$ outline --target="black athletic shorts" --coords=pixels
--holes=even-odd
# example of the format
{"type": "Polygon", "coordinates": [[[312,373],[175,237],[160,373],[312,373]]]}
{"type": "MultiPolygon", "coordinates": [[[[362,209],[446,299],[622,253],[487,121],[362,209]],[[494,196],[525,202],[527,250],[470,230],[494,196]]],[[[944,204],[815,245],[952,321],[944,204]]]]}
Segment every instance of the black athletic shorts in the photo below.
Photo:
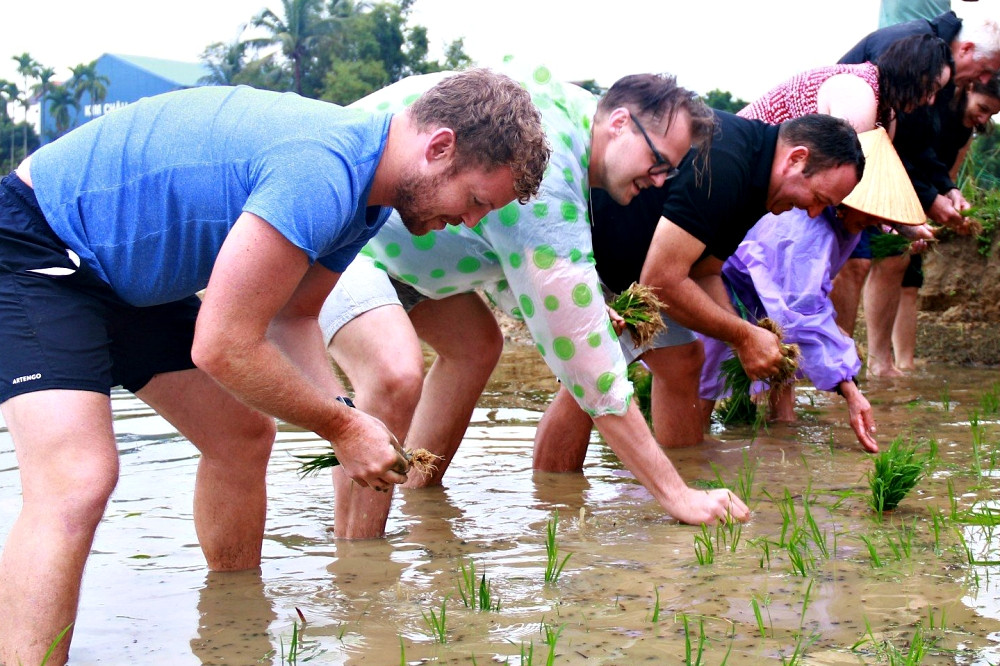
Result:
{"type": "Polygon", "coordinates": [[[173,303],[141,308],[125,303],[72,253],[50,228],[39,208],[32,189],[11,173],[0,181],[0,381],[0,402],[24,393],[50,389],[88,390],[108,394],[113,386],[120,385],[133,392],[139,390],[156,374],[193,368],[190,354],[200,300],[195,296],[173,303]]]}
{"type": "Polygon", "coordinates": [[[922,266],[923,254],[912,254],[908,265],[902,279],[902,288],[912,287],[919,288],[923,286],[924,276],[922,266]]]}

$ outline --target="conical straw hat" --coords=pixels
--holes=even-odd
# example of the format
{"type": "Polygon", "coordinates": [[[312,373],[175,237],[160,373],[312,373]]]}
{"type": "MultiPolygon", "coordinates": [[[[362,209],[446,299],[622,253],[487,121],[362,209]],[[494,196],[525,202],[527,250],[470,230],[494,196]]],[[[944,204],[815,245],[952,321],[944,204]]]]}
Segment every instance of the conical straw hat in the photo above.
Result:
{"type": "Polygon", "coordinates": [[[920,225],[926,221],[926,216],[907,173],[884,128],[878,127],[858,135],[866,160],[863,178],[842,203],[847,206],[891,222],[907,225],[920,225]]]}

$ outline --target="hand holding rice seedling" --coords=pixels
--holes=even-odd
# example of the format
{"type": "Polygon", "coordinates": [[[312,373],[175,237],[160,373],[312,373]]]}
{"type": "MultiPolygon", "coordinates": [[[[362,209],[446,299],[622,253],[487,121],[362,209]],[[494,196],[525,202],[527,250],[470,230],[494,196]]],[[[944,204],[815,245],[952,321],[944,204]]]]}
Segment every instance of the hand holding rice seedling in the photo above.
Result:
{"type": "MultiPolygon", "coordinates": [[[[318,454],[296,454],[295,457],[301,461],[298,473],[301,478],[324,469],[335,467],[340,464],[335,451],[330,451],[318,454]]],[[[440,457],[424,449],[405,449],[400,452],[407,461],[407,474],[411,469],[415,469],[422,474],[432,474],[436,469],[436,462],[440,457]]]]}
{"type": "MultiPolygon", "coordinates": [[[[752,381],[746,372],[739,358],[734,356],[722,363],[720,367],[724,380],[725,389],[730,397],[720,405],[723,423],[728,424],[744,422],[753,424],[756,428],[763,424],[763,414],[759,413],[750,396],[752,381]]],[[[772,388],[793,381],[797,370],[801,354],[798,345],[782,343],[780,347],[782,356],[778,371],[772,375],[763,379],[772,388]]],[[[758,326],[775,334],[779,339],[783,338],[783,329],[773,320],[766,317],[756,322],[758,326]]]]}
{"type": "Polygon", "coordinates": [[[666,329],[659,311],[666,306],[657,298],[652,288],[638,283],[633,282],[628,289],[618,296],[610,303],[610,307],[623,318],[633,337],[635,348],[643,347],[648,343],[660,332],[666,329]]]}

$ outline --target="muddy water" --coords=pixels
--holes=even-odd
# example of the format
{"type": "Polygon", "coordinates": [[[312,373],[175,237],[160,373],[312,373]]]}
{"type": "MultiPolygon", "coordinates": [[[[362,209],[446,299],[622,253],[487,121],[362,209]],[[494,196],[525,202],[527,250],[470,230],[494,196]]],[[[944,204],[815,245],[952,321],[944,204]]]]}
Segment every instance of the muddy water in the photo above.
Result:
{"type": "MultiPolygon", "coordinates": [[[[1000,662],[1000,546],[990,530],[932,516],[951,513],[950,485],[959,510],[995,498],[1000,463],[989,455],[1000,439],[997,415],[981,417],[980,473],[974,473],[970,412],[1000,376],[994,371],[928,366],[907,379],[869,383],[864,387],[877,412],[881,442],[900,432],[937,440],[940,460],[933,473],[879,526],[865,505],[865,474],[871,465],[845,424],[846,410],[824,393],[799,392],[800,425],[775,427],[751,443],[745,430],[718,431],[721,444],[671,454],[688,480],[734,482],[747,461],[756,466],[751,495],[754,517],[739,533],[709,531],[714,563],[699,565],[694,540],[702,531],[670,521],[595,436],[583,475],[532,475],[530,458],[534,428],[555,385],[530,348],[508,349],[442,488],[398,492],[386,540],[350,543],[333,540],[331,495],[328,478],[298,479],[293,453],[316,451],[322,444],[307,433],[283,427],[271,461],[264,559],[260,573],[215,575],[206,573],[191,519],[191,494],[196,463],[194,448],[126,392],[113,395],[122,473],[87,569],[71,662],[120,664],[283,663],[301,612],[298,662],[342,664],[513,663],[546,662],[546,630],[555,635],[555,663],[683,663],[690,644],[691,663],[720,664],[756,664],[802,655],[809,664],[864,664],[884,659],[883,640],[904,651],[919,625],[930,648],[925,664],[983,664],[1000,662]],[[472,560],[500,600],[500,612],[476,612],[463,606],[458,592],[459,562],[472,560]],[[805,525],[804,498],[820,534],[800,541],[806,576],[796,574],[789,551],[781,546],[781,506],[787,490],[798,525],[805,525]],[[572,554],[556,584],[544,583],[546,524],[558,509],[559,552],[572,554]],[[426,618],[445,602],[447,643],[434,643],[426,618]],[[871,542],[882,566],[876,569],[863,536],[871,542]],[[853,648],[869,631],[876,641],[853,648]]],[[[0,428],[0,535],[5,535],[20,506],[16,464],[9,435],[0,428]]]]}

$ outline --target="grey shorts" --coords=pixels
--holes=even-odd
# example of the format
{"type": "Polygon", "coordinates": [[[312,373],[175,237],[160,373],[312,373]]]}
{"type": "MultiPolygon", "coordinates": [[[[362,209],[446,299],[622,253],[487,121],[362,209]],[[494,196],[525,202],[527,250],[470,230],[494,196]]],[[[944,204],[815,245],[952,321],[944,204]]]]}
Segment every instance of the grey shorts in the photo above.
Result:
{"type": "Polygon", "coordinates": [[[391,278],[385,271],[375,266],[372,259],[364,255],[358,255],[341,275],[334,289],[324,303],[319,318],[319,323],[323,334],[324,344],[328,345],[339,329],[353,319],[371,310],[388,305],[399,305],[408,313],[419,303],[428,298],[409,285],[391,278]]]}
{"type": "Polygon", "coordinates": [[[661,311],[662,320],[666,326],[666,330],[662,331],[646,346],[636,348],[630,333],[627,328],[618,339],[627,363],[630,364],[636,360],[643,354],[650,350],[684,345],[693,342],[697,339],[693,332],[673,320],[661,311]]]}

